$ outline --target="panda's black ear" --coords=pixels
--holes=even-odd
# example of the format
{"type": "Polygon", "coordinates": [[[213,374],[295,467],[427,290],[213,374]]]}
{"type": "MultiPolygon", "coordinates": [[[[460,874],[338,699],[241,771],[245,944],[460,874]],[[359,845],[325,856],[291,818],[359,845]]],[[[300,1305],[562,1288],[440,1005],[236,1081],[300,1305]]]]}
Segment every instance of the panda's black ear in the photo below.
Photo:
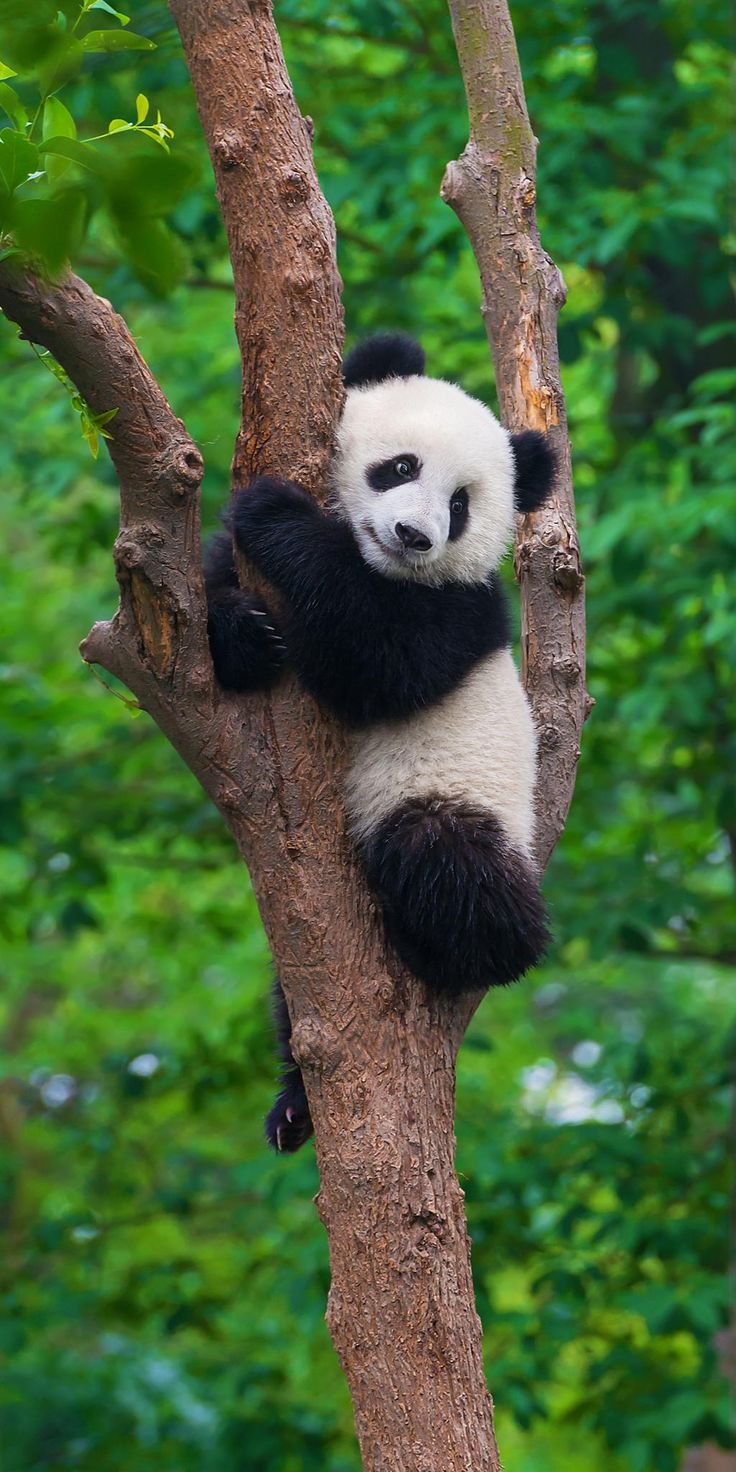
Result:
{"type": "Polygon", "coordinates": [[[556,456],[548,437],[542,432],[535,430],[526,430],[510,436],[515,462],[514,500],[517,510],[524,514],[538,509],[546,499],[551,489],[556,466],[556,456]]]}
{"type": "Polygon", "coordinates": [[[356,346],[347,356],[343,365],[343,378],[348,389],[379,383],[391,377],[406,377],[423,374],[425,365],[425,354],[420,344],[406,334],[399,332],[377,333],[356,346]]]}

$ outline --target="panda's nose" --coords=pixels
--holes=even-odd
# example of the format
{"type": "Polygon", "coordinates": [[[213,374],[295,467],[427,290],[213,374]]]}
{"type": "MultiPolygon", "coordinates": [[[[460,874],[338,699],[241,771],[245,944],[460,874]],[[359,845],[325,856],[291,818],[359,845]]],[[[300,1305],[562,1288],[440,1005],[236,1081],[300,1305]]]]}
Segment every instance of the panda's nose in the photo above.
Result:
{"type": "Polygon", "coordinates": [[[396,522],[395,531],[397,536],[404,547],[408,549],[425,552],[431,549],[432,543],[428,536],[411,526],[396,522]]]}

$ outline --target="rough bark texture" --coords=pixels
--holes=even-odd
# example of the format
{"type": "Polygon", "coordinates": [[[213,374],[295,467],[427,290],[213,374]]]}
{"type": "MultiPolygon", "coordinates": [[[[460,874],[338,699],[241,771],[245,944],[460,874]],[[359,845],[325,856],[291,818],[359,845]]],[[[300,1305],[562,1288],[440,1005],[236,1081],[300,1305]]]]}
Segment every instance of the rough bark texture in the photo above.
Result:
{"type": "MultiPolygon", "coordinates": [[[[351,1390],[365,1467],[391,1472],[499,1472],[491,1402],[484,1380],[480,1326],[474,1305],[463,1197],[454,1172],[454,1082],[456,1053],[475,1004],[433,1003],[384,950],[377,917],[345,836],[339,795],[346,743],[340,729],[287,679],[269,699],[227,697],[214,682],[208,651],[199,552],[198,495],[202,459],[144,364],[123,321],[77,277],[52,286],[7,264],[0,267],[0,305],[30,339],[51,349],[96,411],[117,407],[109,446],[121,485],[121,529],[115,551],[121,609],[111,622],[94,625],[82,653],[122,678],[180,752],[227,821],[250,871],[294,1024],[293,1047],[304,1072],[314,1123],[321,1184],[318,1205],[329,1236],[332,1276],[327,1320],[351,1390]]],[[[307,126],[296,108],[267,0],[173,0],[215,171],[236,280],[236,322],[244,365],[243,422],[234,460],[236,480],[263,469],[294,474],[320,495],[340,401],[341,318],[332,221],[314,174],[307,126]]],[[[554,355],[554,322],[543,296],[555,279],[542,276],[519,348],[519,375],[526,383],[554,355]]],[[[532,691],[560,686],[566,714],[575,680],[542,666],[550,655],[542,620],[544,580],[524,571],[524,587],[541,600],[527,637],[527,671],[532,691]]],[[[561,423],[561,399],[547,400],[540,388],[536,418],[519,402],[508,422],[561,423]]],[[[550,546],[536,528],[532,569],[563,567],[558,521],[550,546]]],[[[554,659],[570,657],[555,605],[554,659]]],[[[547,842],[567,805],[568,789],[547,818],[547,842]]],[[[558,781],[555,765],[546,767],[545,782],[558,781]]],[[[569,586],[553,597],[573,602],[569,586]]]]}
{"type": "Polygon", "coordinates": [[[468,232],[481,275],[483,315],[494,359],[497,389],[503,421],[513,432],[526,426],[547,431],[556,447],[558,462],[555,497],[545,508],[519,521],[515,561],[522,596],[522,674],[538,728],[540,765],[537,795],[537,850],[544,867],[564,826],[573,791],[582,725],[591,703],[585,693],[583,580],[575,524],[570,448],[559,368],[556,322],[566,294],[562,275],[540,245],[535,213],[535,141],[528,117],[514,34],[506,0],[448,0],[468,104],[470,139],[460,159],[447,165],[441,196],[453,207],[468,232]]]}
{"type": "Polygon", "coordinates": [[[312,121],[301,116],[295,101],[268,0],[171,0],[170,7],[179,30],[195,87],[197,104],[210,154],[234,272],[236,305],[235,322],[243,368],[242,420],[232,467],[236,484],[265,469],[294,478],[319,493],[323,486],[341,394],[342,315],[333,218],[316,179],[311,149],[312,121]]]}

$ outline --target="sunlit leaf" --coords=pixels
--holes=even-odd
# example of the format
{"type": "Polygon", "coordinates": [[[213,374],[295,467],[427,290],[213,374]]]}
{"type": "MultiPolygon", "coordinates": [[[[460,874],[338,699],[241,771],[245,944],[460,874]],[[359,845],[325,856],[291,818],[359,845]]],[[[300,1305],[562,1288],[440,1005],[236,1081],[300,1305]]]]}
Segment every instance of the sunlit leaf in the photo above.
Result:
{"type": "Polygon", "coordinates": [[[84,50],[88,52],[117,52],[127,50],[137,50],[146,51],[155,49],[155,43],[147,38],[132,32],[112,30],[99,30],[89,32],[83,37],[82,44],[84,50]]]}
{"type": "Polygon", "coordinates": [[[149,103],[147,98],[143,93],[139,93],[136,98],[136,107],[137,123],[139,124],[145,121],[149,110],[149,103]]]}
{"type": "Polygon", "coordinates": [[[92,0],[91,4],[87,5],[87,10],[100,9],[114,16],[120,21],[121,25],[126,26],[131,18],[127,15],[117,10],[105,0],[92,0]]]}
{"type": "Polygon", "coordinates": [[[17,75],[16,71],[6,65],[0,61],[0,80],[4,80],[13,77],[17,75]]]}
{"type": "Polygon", "coordinates": [[[141,128],[140,131],[157,143],[168,153],[170,149],[166,140],[167,136],[174,137],[170,130],[166,130],[166,136],[163,135],[161,131],[154,126],[141,128]]]}
{"type": "Polygon", "coordinates": [[[94,459],[98,459],[99,445],[99,439],[94,424],[88,420],[82,417],[81,422],[81,431],[83,436],[94,459]]]}

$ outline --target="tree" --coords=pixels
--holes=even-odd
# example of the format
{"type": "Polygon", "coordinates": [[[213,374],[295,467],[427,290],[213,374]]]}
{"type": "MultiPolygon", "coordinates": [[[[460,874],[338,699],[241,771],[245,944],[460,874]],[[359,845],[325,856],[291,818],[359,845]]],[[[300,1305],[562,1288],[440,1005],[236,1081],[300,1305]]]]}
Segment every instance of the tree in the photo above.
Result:
{"type": "MultiPolygon", "coordinates": [[[[306,1076],[320,1168],[319,1209],[330,1239],[332,1276],[327,1319],[352,1392],[365,1465],[498,1468],[490,1400],[485,1389],[462,1200],[453,1165],[454,1063],[473,1006],[433,1002],[385,956],[378,925],[341,825],[339,792],[344,752],[342,733],[289,682],[269,699],[242,703],[225,697],[214,681],[208,653],[199,554],[198,494],[202,457],[172,412],[120,317],[77,276],[50,282],[11,252],[0,277],[0,303],[29,339],[49,349],[89,406],[90,424],[104,431],[121,485],[121,530],[114,550],[121,606],[113,622],[94,625],[82,655],[122,679],[178,750],[222,813],[248,863],[293,1019],[293,1048],[306,1076]]],[[[243,411],[233,470],[238,481],[265,469],[294,476],[321,494],[339,405],[340,307],[332,221],[314,175],[308,125],[296,108],[269,7],[208,0],[172,0],[213,164],[235,278],[236,323],[243,367],[243,411]]],[[[524,600],[523,643],[527,684],[541,728],[540,859],[547,860],[569,806],[584,708],[581,579],[575,535],[568,450],[555,342],[555,316],[563,296],[560,277],[539,246],[534,213],[534,152],[510,20],[504,3],[459,2],[450,6],[469,103],[471,138],[463,157],[446,175],[444,193],[466,223],[478,258],[504,416],[511,429],[526,423],[547,429],[560,446],[562,466],[557,502],[521,527],[516,555],[524,600]]],[[[81,162],[62,115],[52,110],[45,154],[65,162],[81,162]]],[[[23,188],[31,161],[22,144],[3,140],[19,170],[9,193],[23,188]]],[[[18,230],[19,247],[32,258],[40,237],[18,230]]],[[[82,29],[82,46],[107,48],[89,37],[115,34],[82,29]]]]}

